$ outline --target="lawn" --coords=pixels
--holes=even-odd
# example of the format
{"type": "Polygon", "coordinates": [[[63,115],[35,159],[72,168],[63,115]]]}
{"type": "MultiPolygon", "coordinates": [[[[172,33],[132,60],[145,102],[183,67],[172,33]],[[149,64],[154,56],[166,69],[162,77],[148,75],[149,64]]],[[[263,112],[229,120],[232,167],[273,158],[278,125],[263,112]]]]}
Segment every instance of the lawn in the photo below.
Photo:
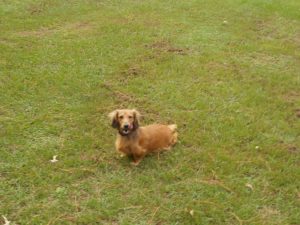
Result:
{"type": "Polygon", "coordinates": [[[4,224],[3,214],[13,224],[80,224],[154,224],[159,225],[178,224],[236,224],[240,225],[267,224],[300,224],[300,0],[192,0],[188,1],[138,0],[0,0],[0,224],[4,224]],[[178,123],[180,141],[170,152],[146,157],[138,167],[131,166],[129,159],[119,157],[114,148],[116,131],[111,128],[107,114],[116,108],[137,108],[143,115],[142,124],[155,123],[178,123]],[[49,162],[55,154],[59,160],[55,163],[49,162]]]}

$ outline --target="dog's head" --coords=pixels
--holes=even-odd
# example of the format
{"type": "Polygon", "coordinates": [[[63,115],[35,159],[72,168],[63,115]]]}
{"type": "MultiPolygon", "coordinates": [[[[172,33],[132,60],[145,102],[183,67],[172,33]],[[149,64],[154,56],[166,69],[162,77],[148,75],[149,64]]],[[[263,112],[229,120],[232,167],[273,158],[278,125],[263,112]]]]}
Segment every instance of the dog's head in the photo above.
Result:
{"type": "Polygon", "coordinates": [[[140,113],[137,110],[133,109],[119,109],[121,110],[116,110],[110,113],[109,116],[112,122],[112,127],[118,129],[119,133],[123,136],[127,136],[128,135],[137,129],[139,126],[140,113]]]}

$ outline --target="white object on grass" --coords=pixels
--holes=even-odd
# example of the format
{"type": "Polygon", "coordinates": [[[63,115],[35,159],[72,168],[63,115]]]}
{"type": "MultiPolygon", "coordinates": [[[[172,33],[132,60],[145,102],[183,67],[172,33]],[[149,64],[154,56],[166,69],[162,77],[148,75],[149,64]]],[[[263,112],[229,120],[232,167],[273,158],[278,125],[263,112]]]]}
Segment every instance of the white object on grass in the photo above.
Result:
{"type": "Polygon", "coordinates": [[[253,186],[251,184],[247,183],[245,186],[249,188],[253,191],[253,186]]]}
{"type": "Polygon", "coordinates": [[[261,147],[257,146],[256,145],[255,149],[259,149],[261,147]]]}
{"type": "Polygon", "coordinates": [[[49,161],[53,163],[54,163],[58,161],[56,158],[57,158],[57,155],[54,155],[52,160],[49,161]]]}
{"type": "Polygon", "coordinates": [[[3,218],[5,223],[3,224],[6,225],[10,225],[10,221],[8,221],[8,219],[4,216],[2,215],[3,218]]]}
{"type": "Polygon", "coordinates": [[[194,210],[190,210],[189,212],[191,216],[194,216],[194,210]]]}

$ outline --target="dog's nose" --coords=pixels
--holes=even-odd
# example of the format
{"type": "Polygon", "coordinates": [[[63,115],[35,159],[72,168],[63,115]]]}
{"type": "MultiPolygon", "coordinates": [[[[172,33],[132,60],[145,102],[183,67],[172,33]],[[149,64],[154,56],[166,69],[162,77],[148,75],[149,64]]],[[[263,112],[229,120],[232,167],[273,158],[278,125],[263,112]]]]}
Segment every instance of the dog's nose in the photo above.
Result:
{"type": "Polygon", "coordinates": [[[128,129],[129,127],[129,125],[127,123],[125,126],[124,124],[124,129],[128,129]]]}

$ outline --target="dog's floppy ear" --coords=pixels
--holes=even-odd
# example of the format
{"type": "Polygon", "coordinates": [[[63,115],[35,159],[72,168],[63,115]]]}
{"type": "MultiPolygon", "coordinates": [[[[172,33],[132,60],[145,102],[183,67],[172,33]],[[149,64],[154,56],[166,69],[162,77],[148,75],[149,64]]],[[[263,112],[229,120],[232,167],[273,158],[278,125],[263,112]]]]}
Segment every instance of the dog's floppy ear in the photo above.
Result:
{"type": "Polygon", "coordinates": [[[112,122],[112,125],[110,125],[114,128],[118,128],[119,127],[118,114],[118,110],[116,110],[112,112],[108,115],[112,122]]]}
{"type": "Polygon", "coordinates": [[[139,123],[141,115],[137,110],[133,109],[134,120],[133,124],[135,130],[136,129],[139,127],[139,123]]]}

